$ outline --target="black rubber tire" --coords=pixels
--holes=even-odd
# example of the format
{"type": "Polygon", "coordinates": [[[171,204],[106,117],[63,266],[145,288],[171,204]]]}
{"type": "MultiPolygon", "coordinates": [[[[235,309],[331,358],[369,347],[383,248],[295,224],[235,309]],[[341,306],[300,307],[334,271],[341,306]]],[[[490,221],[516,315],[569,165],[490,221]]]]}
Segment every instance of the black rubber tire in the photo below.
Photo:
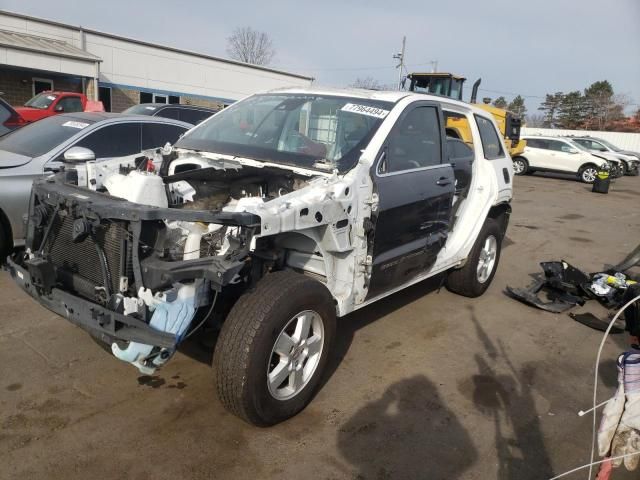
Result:
{"type": "Polygon", "coordinates": [[[625,161],[621,161],[620,163],[620,167],[621,171],[620,174],[621,178],[623,176],[629,175],[629,170],[628,165],[625,161]]]}
{"type": "Polygon", "coordinates": [[[475,298],[481,296],[487,289],[493,280],[499,264],[503,235],[500,226],[497,221],[491,218],[487,218],[480,232],[465,264],[462,268],[451,270],[448,274],[445,283],[446,288],[452,292],[467,297],[475,298]],[[491,235],[495,236],[497,243],[497,250],[496,257],[492,272],[486,281],[482,284],[477,277],[477,266],[482,248],[486,240],[491,235]]]}
{"type": "Polygon", "coordinates": [[[525,175],[528,173],[529,169],[529,165],[527,160],[523,157],[515,157],[513,160],[514,165],[518,161],[523,163],[524,168],[523,169],[520,173],[516,173],[514,168],[514,174],[517,175],[525,175]]]}
{"type": "Polygon", "coordinates": [[[292,417],[304,409],[312,399],[319,385],[329,357],[335,335],[336,325],[335,308],[332,296],[326,287],[315,279],[290,271],[270,273],[259,281],[255,289],[242,295],[232,309],[223,326],[214,353],[213,363],[219,399],[227,410],[249,423],[258,426],[270,426],[292,417]],[[307,385],[293,398],[284,401],[274,398],[269,391],[267,384],[267,367],[274,343],[285,325],[298,313],[306,309],[313,310],[323,318],[325,341],[318,365],[307,385]]]}
{"type": "Polygon", "coordinates": [[[579,169],[578,174],[578,178],[581,182],[589,184],[593,184],[593,181],[587,181],[583,179],[583,172],[588,168],[593,168],[597,171],[598,171],[598,167],[594,164],[585,164],[579,169]]]}
{"type": "Polygon", "coordinates": [[[4,265],[6,263],[7,257],[11,252],[11,247],[13,243],[8,230],[4,224],[0,221],[0,265],[4,265]]]}

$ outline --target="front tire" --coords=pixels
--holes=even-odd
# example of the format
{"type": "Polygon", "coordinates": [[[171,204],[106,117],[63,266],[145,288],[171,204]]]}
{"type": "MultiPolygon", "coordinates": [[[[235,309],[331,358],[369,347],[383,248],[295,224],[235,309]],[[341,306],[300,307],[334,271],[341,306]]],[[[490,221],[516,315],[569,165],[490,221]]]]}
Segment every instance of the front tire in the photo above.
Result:
{"type": "Polygon", "coordinates": [[[464,296],[474,298],[483,294],[491,283],[496,272],[500,257],[503,234],[497,221],[491,218],[487,218],[469,255],[466,263],[462,268],[453,270],[448,274],[445,285],[449,291],[464,296]]]}
{"type": "Polygon", "coordinates": [[[584,183],[590,184],[594,183],[596,177],[598,172],[598,167],[593,164],[587,164],[580,168],[578,175],[579,179],[584,183]]]}
{"type": "Polygon", "coordinates": [[[259,281],[255,289],[243,295],[233,307],[222,328],[214,354],[213,365],[216,377],[218,395],[225,408],[238,417],[256,426],[269,426],[290,418],[300,412],[311,400],[320,383],[335,336],[335,308],[332,296],[325,286],[312,278],[288,271],[269,274],[259,281]]]}
{"type": "Polygon", "coordinates": [[[513,160],[513,164],[514,174],[517,175],[525,175],[528,171],[529,167],[528,163],[526,159],[522,157],[515,157],[513,160]]]}

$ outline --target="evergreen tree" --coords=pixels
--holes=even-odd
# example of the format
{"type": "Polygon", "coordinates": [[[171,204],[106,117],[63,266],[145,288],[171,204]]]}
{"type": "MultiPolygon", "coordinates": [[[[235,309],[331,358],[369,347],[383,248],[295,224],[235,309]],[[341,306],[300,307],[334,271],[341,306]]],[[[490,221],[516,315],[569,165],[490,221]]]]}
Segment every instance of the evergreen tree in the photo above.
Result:
{"type": "Polygon", "coordinates": [[[493,105],[494,106],[498,108],[505,109],[507,108],[508,103],[504,96],[500,96],[494,100],[493,105]]]}
{"type": "Polygon", "coordinates": [[[557,121],[557,127],[564,129],[578,129],[583,127],[588,114],[585,110],[585,98],[580,91],[574,91],[566,94],[563,97],[558,108],[557,121]]]}
{"type": "Polygon", "coordinates": [[[542,102],[538,109],[544,112],[544,116],[543,125],[546,128],[552,128],[556,126],[557,118],[558,113],[560,105],[564,97],[564,92],[557,92],[553,94],[547,94],[544,102],[542,102]]]}
{"type": "Polygon", "coordinates": [[[522,118],[524,118],[527,110],[525,104],[524,98],[520,95],[517,95],[509,104],[507,108],[510,111],[516,114],[522,118]]]}

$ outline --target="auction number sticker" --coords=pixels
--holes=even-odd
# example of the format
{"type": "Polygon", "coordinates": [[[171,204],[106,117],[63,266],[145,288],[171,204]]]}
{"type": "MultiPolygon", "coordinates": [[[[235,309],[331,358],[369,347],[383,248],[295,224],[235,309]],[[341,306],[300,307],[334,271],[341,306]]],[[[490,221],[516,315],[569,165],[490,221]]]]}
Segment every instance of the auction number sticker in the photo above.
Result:
{"type": "Polygon", "coordinates": [[[74,128],[78,129],[82,129],[88,126],[89,124],[87,123],[75,121],[68,121],[64,123],[63,122],[62,126],[74,128]]]}
{"type": "Polygon", "coordinates": [[[385,118],[390,111],[379,108],[365,105],[358,104],[348,103],[341,108],[342,111],[360,114],[374,117],[379,118],[385,118]]]}

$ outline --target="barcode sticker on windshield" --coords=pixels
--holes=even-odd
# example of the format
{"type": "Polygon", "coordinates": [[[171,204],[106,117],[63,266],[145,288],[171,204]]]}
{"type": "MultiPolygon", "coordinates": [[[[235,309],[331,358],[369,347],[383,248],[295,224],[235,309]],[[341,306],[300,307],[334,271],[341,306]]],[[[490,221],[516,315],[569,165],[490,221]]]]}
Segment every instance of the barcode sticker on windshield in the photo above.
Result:
{"type": "Polygon", "coordinates": [[[88,126],[89,125],[88,123],[73,121],[68,121],[62,124],[62,126],[64,126],[78,129],[82,129],[88,126]]]}
{"type": "Polygon", "coordinates": [[[390,111],[375,107],[364,105],[350,103],[346,103],[341,109],[343,111],[354,113],[366,115],[378,118],[385,118],[390,111]]]}

